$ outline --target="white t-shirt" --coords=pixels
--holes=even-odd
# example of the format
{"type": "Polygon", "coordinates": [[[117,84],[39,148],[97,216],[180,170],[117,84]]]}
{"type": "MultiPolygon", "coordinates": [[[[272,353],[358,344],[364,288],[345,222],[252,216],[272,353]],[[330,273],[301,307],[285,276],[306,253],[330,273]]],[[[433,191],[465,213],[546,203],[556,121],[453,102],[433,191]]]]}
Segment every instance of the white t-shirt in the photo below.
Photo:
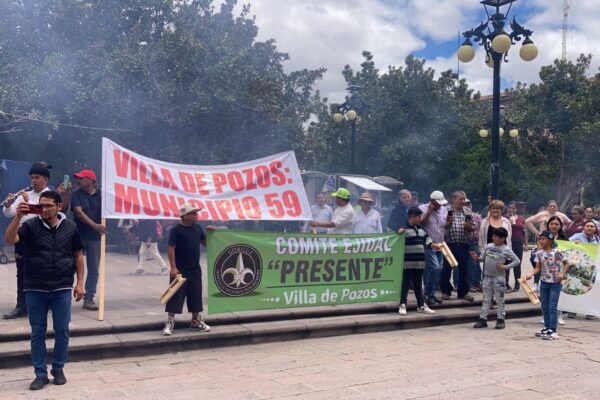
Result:
{"type": "Polygon", "coordinates": [[[332,234],[353,234],[353,227],[354,209],[349,201],[345,206],[339,207],[334,211],[331,221],[335,224],[335,228],[329,228],[327,233],[332,234]]]}

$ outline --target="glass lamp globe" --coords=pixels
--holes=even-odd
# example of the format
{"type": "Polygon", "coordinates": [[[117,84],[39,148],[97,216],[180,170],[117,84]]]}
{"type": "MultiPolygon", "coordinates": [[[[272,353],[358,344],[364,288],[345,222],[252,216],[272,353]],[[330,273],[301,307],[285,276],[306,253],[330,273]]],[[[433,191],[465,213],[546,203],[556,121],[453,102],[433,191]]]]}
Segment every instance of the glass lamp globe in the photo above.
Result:
{"type": "Polygon", "coordinates": [[[333,117],[334,122],[338,123],[342,121],[343,119],[343,115],[340,113],[335,113],[334,112],[333,117]]]}
{"type": "Polygon", "coordinates": [[[531,61],[535,59],[537,57],[538,53],[538,49],[536,45],[532,42],[530,40],[529,44],[526,40],[521,48],[519,53],[521,58],[525,61],[531,61]]]}
{"type": "Polygon", "coordinates": [[[475,56],[475,50],[473,46],[469,43],[469,44],[464,43],[466,44],[461,45],[459,49],[457,54],[460,61],[464,63],[468,63],[468,62],[472,61],[475,56]]]}
{"type": "Polygon", "coordinates": [[[517,129],[510,129],[509,132],[509,136],[513,138],[514,138],[518,137],[519,133],[517,129]]]}
{"type": "Polygon", "coordinates": [[[492,47],[495,52],[502,54],[506,53],[509,50],[512,43],[511,38],[505,33],[501,33],[494,37],[492,41],[492,47]]]}
{"type": "Polygon", "coordinates": [[[485,129],[481,129],[479,132],[479,136],[482,138],[484,138],[488,136],[488,131],[485,129]]]}
{"type": "Polygon", "coordinates": [[[501,138],[504,134],[504,129],[500,127],[499,130],[499,135],[501,138]]]}
{"type": "Polygon", "coordinates": [[[355,119],[357,116],[357,115],[356,111],[352,110],[349,110],[346,114],[347,119],[351,121],[355,119]]]}

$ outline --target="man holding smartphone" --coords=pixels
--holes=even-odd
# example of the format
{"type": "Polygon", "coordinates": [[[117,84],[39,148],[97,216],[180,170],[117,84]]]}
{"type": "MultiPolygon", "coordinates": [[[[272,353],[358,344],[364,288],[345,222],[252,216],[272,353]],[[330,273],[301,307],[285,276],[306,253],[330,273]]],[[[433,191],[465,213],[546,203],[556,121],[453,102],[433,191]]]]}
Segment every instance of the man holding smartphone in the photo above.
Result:
{"type": "MultiPolygon", "coordinates": [[[[29,171],[30,179],[30,187],[13,195],[5,205],[3,209],[3,215],[9,218],[14,218],[17,214],[17,209],[21,203],[28,203],[37,204],[42,193],[49,190],[48,183],[50,176],[50,166],[43,162],[35,162],[31,167],[29,171]]],[[[15,308],[10,312],[3,315],[3,319],[13,319],[27,316],[27,308],[25,300],[25,295],[23,291],[23,284],[25,264],[25,246],[20,242],[15,245],[15,251],[17,286],[17,300],[15,308]]],[[[36,215],[32,214],[24,214],[20,220],[22,223],[36,215]]]]}
{"type": "Polygon", "coordinates": [[[31,355],[36,377],[30,385],[31,390],[40,390],[49,382],[46,363],[47,356],[46,341],[48,310],[52,309],[53,328],[55,335],[52,366],[53,384],[64,385],[66,381],[63,369],[67,359],[69,336],[69,325],[71,314],[71,291],[76,273],[77,281],[72,293],[77,302],[83,297],[83,277],[84,271],[81,239],[74,223],[59,212],[62,202],[60,194],[54,191],[45,191],[40,195],[39,205],[43,213],[37,217],[31,215],[31,206],[26,203],[20,203],[13,218],[4,235],[5,243],[24,245],[27,263],[24,273],[24,291],[29,314],[29,320],[31,328],[31,355]]]}

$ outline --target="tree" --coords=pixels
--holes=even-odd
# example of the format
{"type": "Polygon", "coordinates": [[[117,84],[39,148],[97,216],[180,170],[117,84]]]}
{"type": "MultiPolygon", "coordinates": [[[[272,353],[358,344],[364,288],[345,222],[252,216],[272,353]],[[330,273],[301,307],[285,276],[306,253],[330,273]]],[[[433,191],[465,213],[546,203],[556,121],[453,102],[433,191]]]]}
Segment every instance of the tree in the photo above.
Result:
{"type": "Polygon", "coordinates": [[[70,1],[66,0],[32,1],[11,0],[0,4],[0,108],[4,133],[0,134],[0,157],[32,160],[44,159],[65,172],[88,166],[100,169],[100,140],[103,135],[148,156],[181,163],[205,164],[237,162],[295,148],[303,135],[303,126],[323,103],[313,86],[323,73],[323,69],[285,72],[283,66],[289,56],[278,51],[274,40],[256,42],[258,29],[247,5],[237,17],[233,11],[236,1],[226,0],[217,11],[208,0],[179,1],[145,0],[70,1]]]}

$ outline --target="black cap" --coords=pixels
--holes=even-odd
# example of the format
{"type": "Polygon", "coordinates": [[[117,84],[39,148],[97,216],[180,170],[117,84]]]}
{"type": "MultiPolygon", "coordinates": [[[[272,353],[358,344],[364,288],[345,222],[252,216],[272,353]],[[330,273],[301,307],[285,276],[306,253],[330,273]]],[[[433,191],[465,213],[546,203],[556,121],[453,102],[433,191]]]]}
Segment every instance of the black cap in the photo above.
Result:
{"type": "Polygon", "coordinates": [[[544,231],[538,236],[541,237],[545,237],[551,240],[552,241],[554,241],[555,237],[555,234],[548,230],[544,231]]]}
{"type": "Polygon", "coordinates": [[[29,175],[37,174],[38,175],[45,176],[46,178],[50,178],[50,169],[53,167],[44,162],[35,162],[31,167],[29,171],[29,175]]]}

